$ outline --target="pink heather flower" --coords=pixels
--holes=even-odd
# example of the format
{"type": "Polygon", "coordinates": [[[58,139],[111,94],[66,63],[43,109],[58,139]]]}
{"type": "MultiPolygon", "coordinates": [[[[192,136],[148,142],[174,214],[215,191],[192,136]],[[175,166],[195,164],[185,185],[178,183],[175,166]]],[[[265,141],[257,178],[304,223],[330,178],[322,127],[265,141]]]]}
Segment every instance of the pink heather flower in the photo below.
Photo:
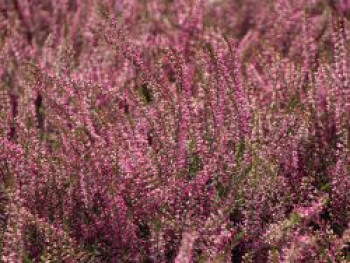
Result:
{"type": "Polygon", "coordinates": [[[347,16],[350,14],[350,1],[348,0],[328,0],[328,1],[332,8],[334,8],[339,14],[347,16]]]}
{"type": "Polygon", "coordinates": [[[338,2],[339,9],[340,11],[345,14],[346,13],[350,11],[350,0],[340,0],[338,1],[339,3],[338,2]]]}
{"type": "Polygon", "coordinates": [[[314,216],[318,214],[322,209],[324,205],[324,199],[319,199],[321,200],[314,201],[310,206],[304,207],[298,207],[293,210],[302,218],[309,219],[314,216]]]}
{"type": "Polygon", "coordinates": [[[185,232],[182,237],[181,245],[179,251],[175,260],[175,263],[192,263],[192,254],[194,246],[194,242],[195,242],[199,234],[194,231],[189,231],[191,232],[185,232]]]}
{"type": "Polygon", "coordinates": [[[349,36],[350,0],[328,0],[333,13],[328,16],[326,0],[254,0],[232,1],[182,0],[173,1],[157,0],[140,1],[130,0],[22,0],[0,1],[0,247],[2,260],[6,262],[37,261],[68,262],[269,262],[269,256],[273,262],[340,262],[346,257],[349,234],[349,148],[349,36]]]}

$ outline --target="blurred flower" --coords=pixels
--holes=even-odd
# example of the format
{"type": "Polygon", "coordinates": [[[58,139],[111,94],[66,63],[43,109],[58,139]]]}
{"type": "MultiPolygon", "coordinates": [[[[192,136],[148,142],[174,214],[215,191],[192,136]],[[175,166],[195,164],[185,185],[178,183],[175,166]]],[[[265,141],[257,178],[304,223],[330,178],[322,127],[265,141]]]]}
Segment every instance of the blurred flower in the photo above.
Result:
{"type": "Polygon", "coordinates": [[[349,20],[350,16],[350,0],[328,0],[329,5],[333,8],[333,10],[337,11],[339,14],[344,16],[348,18],[349,20]]]}

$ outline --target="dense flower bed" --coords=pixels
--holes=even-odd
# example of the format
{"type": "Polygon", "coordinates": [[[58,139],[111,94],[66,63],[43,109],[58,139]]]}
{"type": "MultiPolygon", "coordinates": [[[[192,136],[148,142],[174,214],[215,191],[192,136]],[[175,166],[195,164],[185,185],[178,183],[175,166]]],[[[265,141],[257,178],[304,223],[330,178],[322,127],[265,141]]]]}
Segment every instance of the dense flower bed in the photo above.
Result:
{"type": "Polygon", "coordinates": [[[2,262],[237,262],[348,262],[350,258],[350,63],[350,0],[333,0],[210,0],[1,0],[0,5],[0,254],[2,262]]]}

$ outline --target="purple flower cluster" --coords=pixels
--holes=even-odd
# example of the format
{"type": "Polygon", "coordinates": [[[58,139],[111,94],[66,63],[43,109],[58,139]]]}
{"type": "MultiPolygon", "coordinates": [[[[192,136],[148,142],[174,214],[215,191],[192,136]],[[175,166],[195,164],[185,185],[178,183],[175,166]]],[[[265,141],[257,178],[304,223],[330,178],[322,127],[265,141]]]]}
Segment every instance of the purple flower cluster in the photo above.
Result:
{"type": "Polygon", "coordinates": [[[244,0],[211,1],[207,0],[100,0],[0,0],[0,262],[177,262],[348,262],[350,257],[350,1],[343,0],[244,0]]]}

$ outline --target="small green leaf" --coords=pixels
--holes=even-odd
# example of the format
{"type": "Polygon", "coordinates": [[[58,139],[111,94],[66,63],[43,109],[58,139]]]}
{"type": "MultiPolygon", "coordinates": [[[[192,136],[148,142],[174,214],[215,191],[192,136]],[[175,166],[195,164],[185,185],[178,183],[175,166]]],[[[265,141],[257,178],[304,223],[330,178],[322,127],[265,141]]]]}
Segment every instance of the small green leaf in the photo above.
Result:
{"type": "Polygon", "coordinates": [[[245,147],[245,142],[242,138],[242,141],[241,139],[237,147],[236,154],[236,159],[238,162],[241,161],[244,153],[245,147]]]}
{"type": "Polygon", "coordinates": [[[149,88],[148,89],[148,85],[149,84],[145,83],[143,84],[139,87],[139,91],[141,96],[146,103],[149,103],[153,101],[153,96],[149,88]]]}
{"type": "Polygon", "coordinates": [[[24,253],[22,257],[22,262],[25,263],[32,263],[32,260],[30,260],[27,254],[28,253],[24,253]]]}
{"type": "Polygon", "coordinates": [[[291,99],[288,106],[288,110],[290,111],[294,109],[297,105],[298,103],[298,99],[296,95],[294,95],[291,99]]]}

